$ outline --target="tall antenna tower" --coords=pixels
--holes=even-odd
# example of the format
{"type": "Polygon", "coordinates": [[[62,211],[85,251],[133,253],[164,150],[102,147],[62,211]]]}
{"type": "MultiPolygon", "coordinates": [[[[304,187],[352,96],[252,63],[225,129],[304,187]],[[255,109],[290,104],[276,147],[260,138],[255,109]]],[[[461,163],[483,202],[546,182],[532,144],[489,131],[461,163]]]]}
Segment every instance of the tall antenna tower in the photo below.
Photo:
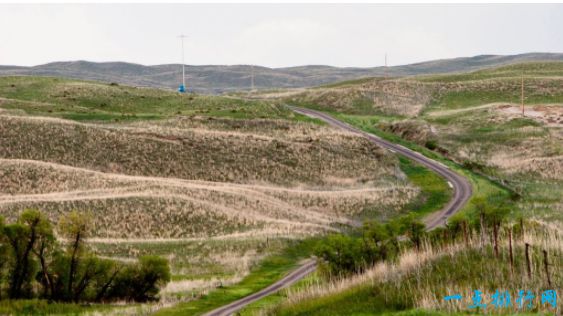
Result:
{"type": "Polygon", "coordinates": [[[181,40],[182,58],[181,56],[182,64],[182,84],[179,86],[178,91],[181,93],[187,92],[186,91],[185,75],[184,48],[184,39],[188,37],[187,36],[182,34],[179,37],[181,40]]]}

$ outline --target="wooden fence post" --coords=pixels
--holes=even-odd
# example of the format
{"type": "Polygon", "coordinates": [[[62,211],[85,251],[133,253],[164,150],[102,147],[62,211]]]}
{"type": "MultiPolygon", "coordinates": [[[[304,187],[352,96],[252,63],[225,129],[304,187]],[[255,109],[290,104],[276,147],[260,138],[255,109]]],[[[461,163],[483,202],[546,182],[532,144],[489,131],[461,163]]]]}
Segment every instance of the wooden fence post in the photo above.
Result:
{"type": "Polygon", "coordinates": [[[513,276],[514,272],[514,262],[513,255],[512,238],[512,227],[510,227],[509,230],[509,256],[511,269],[511,273],[513,276]]]}
{"type": "Polygon", "coordinates": [[[546,250],[544,248],[543,252],[544,258],[544,267],[548,284],[551,288],[551,281],[549,271],[548,254],[546,250]]]}
{"type": "Polygon", "coordinates": [[[494,251],[495,257],[498,258],[499,256],[498,240],[498,236],[499,224],[498,226],[496,222],[494,223],[493,224],[493,233],[494,251]]]}
{"type": "Polygon", "coordinates": [[[484,214],[485,213],[481,212],[480,217],[481,239],[481,248],[484,247],[485,241],[485,231],[484,218],[484,214]]]}
{"type": "Polygon", "coordinates": [[[530,245],[527,243],[525,243],[525,253],[527,269],[527,274],[529,279],[531,279],[531,268],[530,264],[529,249],[530,245]]]}

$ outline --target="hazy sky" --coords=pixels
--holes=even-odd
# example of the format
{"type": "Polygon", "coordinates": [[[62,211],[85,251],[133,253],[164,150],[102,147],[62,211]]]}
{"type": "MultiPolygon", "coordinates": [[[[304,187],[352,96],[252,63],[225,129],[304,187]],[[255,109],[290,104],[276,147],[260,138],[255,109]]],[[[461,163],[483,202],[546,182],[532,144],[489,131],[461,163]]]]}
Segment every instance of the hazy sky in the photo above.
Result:
{"type": "Polygon", "coordinates": [[[179,34],[186,33],[186,64],[256,64],[273,67],[291,66],[309,64],[325,64],[339,66],[382,66],[387,51],[390,66],[434,59],[487,54],[511,54],[529,52],[563,52],[563,4],[536,5],[405,5],[360,4],[356,5],[252,4],[241,5],[201,4],[104,4],[14,5],[0,4],[0,65],[33,65],[62,60],[123,61],[147,64],[178,63],[181,59],[179,34]]]}

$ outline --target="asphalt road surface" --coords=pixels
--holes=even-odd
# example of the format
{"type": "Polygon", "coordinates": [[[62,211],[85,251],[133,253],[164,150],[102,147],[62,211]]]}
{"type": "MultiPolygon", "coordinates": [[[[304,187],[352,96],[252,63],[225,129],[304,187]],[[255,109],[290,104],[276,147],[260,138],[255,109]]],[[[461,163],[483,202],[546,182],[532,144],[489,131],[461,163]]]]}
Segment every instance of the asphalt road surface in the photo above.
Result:
{"type": "Polygon", "coordinates": [[[312,259],[309,259],[298,268],[280,280],[265,288],[260,291],[233,302],[203,315],[208,316],[224,316],[231,315],[248,305],[264,297],[274,293],[285,287],[289,286],[302,279],[316,269],[316,261],[312,259]]]}
{"type": "MultiPolygon", "coordinates": [[[[289,107],[294,111],[304,115],[322,120],[332,126],[362,135],[374,143],[395,153],[400,154],[432,170],[447,180],[453,191],[453,197],[443,209],[430,215],[425,221],[427,230],[431,230],[437,227],[444,225],[449,217],[453,215],[465,205],[471,196],[472,192],[471,186],[467,179],[453,171],[441,163],[426,157],[401,145],[392,143],[372,134],[362,131],[343,122],[338,120],[327,114],[317,111],[303,108],[289,107]]],[[[275,283],[260,291],[205,314],[205,316],[223,316],[232,315],[246,306],[264,297],[274,293],[281,289],[291,285],[300,280],[316,269],[316,262],[311,259],[283,278],[275,283]]]]}

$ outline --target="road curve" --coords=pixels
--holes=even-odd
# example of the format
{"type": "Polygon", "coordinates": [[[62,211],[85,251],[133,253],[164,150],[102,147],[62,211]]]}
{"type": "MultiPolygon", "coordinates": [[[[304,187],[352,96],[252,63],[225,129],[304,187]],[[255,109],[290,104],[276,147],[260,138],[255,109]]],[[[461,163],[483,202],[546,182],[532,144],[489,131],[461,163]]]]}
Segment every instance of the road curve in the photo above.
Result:
{"type": "Polygon", "coordinates": [[[445,205],[443,209],[428,216],[425,221],[428,231],[445,224],[448,218],[461,209],[467,202],[472,194],[472,188],[469,182],[466,178],[451,170],[443,164],[426,157],[418,152],[409,149],[401,145],[395,144],[385,140],[377,136],[360,130],[332,117],[325,113],[309,109],[294,107],[289,107],[296,112],[311,117],[323,120],[330,125],[352,132],[359,134],[376,144],[382,147],[402,155],[421,164],[435,172],[447,180],[454,192],[452,199],[445,205]]]}
{"type": "MultiPolygon", "coordinates": [[[[311,117],[323,120],[332,126],[344,129],[361,135],[376,144],[382,147],[393,151],[419,163],[432,170],[447,180],[450,184],[454,192],[453,197],[443,209],[430,215],[425,221],[427,230],[431,230],[445,224],[448,218],[461,209],[467,202],[471,196],[472,192],[471,186],[467,179],[451,170],[446,166],[441,163],[426,157],[419,153],[406,148],[400,145],[389,142],[374,135],[360,130],[334,118],[327,114],[321,112],[303,108],[289,107],[296,112],[311,117]]],[[[226,316],[235,313],[246,306],[264,297],[274,293],[283,288],[287,287],[303,278],[316,269],[316,263],[312,258],[304,264],[277,282],[255,293],[212,311],[203,315],[208,316],[226,316]]]]}
{"type": "Polygon", "coordinates": [[[316,269],[316,261],[312,259],[309,259],[298,268],[280,280],[265,288],[255,293],[207,313],[203,316],[226,316],[235,313],[244,307],[264,297],[274,293],[281,289],[291,285],[305,277],[316,269]]]}

